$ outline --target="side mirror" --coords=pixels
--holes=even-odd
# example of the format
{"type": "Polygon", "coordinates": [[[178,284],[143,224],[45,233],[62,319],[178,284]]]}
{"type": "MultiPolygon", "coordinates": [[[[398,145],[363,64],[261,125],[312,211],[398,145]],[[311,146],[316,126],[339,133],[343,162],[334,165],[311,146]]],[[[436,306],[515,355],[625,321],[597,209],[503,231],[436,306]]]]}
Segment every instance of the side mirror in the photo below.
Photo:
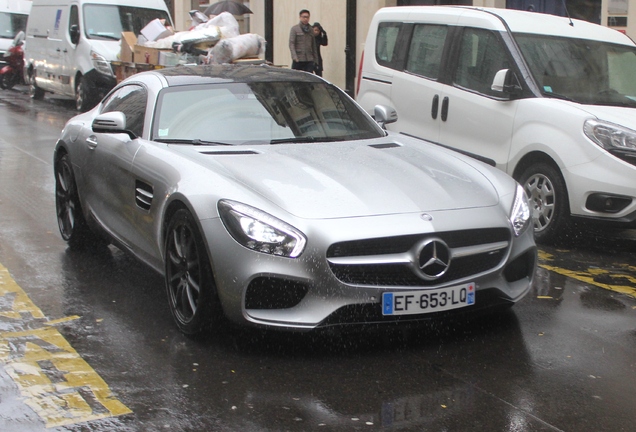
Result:
{"type": "Polygon", "coordinates": [[[496,73],[492,83],[491,88],[494,91],[505,93],[509,95],[515,95],[519,94],[523,90],[516,75],[512,70],[508,69],[502,69],[496,73]]]}
{"type": "Polygon", "coordinates": [[[385,125],[396,122],[398,118],[396,110],[392,107],[383,105],[376,105],[374,108],[374,117],[377,123],[383,128],[385,128],[385,125]]]}
{"type": "Polygon", "coordinates": [[[126,115],[122,112],[115,111],[101,114],[94,119],[91,126],[93,132],[98,133],[125,133],[132,139],[137,138],[135,134],[129,130],[126,129],[126,115]]]}
{"type": "Polygon", "coordinates": [[[78,24],[74,24],[70,26],[69,31],[70,39],[73,44],[76,45],[78,44],[80,37],[80,33],[78,24]]]}

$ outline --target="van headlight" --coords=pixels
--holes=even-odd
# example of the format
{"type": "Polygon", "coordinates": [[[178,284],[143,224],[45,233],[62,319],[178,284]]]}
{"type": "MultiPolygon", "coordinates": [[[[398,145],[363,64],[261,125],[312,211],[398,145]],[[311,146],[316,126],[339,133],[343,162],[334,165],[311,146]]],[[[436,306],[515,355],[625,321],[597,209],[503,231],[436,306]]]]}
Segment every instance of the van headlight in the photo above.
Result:
{"type": "Polygon", "coordinates": [[[615,149],[636,151],[636,131],[619,125],[607,122],[589,119],[584,124],[584,132],[587,137],[605,150],[617,150],[615,149]]]}
{"type": "Polygon", "coordinates": [[[95,69],[100,73],[109,76],[114,76],[109,60],[108,62],[105,57],[100,54],[96,52],[91,50],[90,54],[93,65],[95,69]]]}
{"type": "Polygon", "coordinates": [[[522,186],[518,184],[516,190],[515,198],[511,210],[510,217],[510,221],[514,230],[515,236],[520,236],[527,228],[530,224],[529,221],[531,217],[529,202],[528,196],[522,186]]]}
{"type": "Polygon", "coordinates": [[[283,257],[296,258],[303,252],[306,242],[305,236],[297,229],[275,217],[253,207],[238,202],[227,200],[219,200],[218,208],[221,219],[228,232],[238,243],[254,251],[283,257]]]}

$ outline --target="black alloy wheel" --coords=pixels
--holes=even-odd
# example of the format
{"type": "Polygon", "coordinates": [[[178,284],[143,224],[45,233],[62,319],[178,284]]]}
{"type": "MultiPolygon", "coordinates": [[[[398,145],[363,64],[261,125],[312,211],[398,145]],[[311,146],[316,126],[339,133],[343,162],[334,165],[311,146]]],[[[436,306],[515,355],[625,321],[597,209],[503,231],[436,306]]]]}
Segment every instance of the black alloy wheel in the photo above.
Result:
{"type": "Polygon", "coordinates": [[[207,325],[218,321],[222,315],[222,311],[218,299],[211,267],[206,248],[195,221],[189,210],[181,209],[176,212],[170,220],[166,234],[165,251],[165,275],[167,292],[170,309],[177,325],[183,333],[190,335],[201,333],[207,325]]]}
{"type": "Polygon", "coordinates": [[[65,154],[56,160],[54,169],[55,175],[55,186],[56,210],[58,225],[62,238],[68,243],[71,248],[81,248],[101,246],[108,243],[105,240],[95,235],[88,226],[84,217],[79,199],[75,180],[69,155],[65,154]]]}

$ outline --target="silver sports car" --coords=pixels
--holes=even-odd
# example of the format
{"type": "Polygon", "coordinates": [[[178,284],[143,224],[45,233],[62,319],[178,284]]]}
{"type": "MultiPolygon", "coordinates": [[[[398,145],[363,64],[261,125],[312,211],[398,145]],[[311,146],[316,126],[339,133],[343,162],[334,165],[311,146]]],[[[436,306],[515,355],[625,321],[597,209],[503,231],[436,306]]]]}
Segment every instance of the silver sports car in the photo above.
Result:
{"type": "Polygon", "coordinates": [[[121,82],[91,111],[70,119],[61,134],[54,155],[57,215],[62,236],[72,248],[102,247],[110,243],[127,251],[165,276],[166,293],[174,319],[182,332],[193,335],[225,318],[236,323],[300,330],[349,323],[382,323],[429,319],[487,308],[511,306],[529,292],[537,261],[527,197],[521,187],[502,171],[434,144],[385,131],[380,125],[397,119],[394,111],[378,105],[375,121],[341,90],[315,75],[264,65],[224,65],[168,68],[136,74],[121,82]]]}

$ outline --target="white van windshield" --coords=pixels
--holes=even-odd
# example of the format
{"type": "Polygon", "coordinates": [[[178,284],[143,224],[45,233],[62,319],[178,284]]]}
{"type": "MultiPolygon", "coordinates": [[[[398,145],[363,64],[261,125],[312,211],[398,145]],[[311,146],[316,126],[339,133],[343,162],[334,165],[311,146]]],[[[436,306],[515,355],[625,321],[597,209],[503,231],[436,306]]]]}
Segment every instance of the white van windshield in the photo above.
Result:
{"type": "Polygon", "coordinates": [[[116,5],[108,5],[88,4],[84,6],[84,27],[86,37],[90,39],[103,39],[120,40],[122,31],[134,32],[137,36],[145,26],[151,21],[157,18],[166,20],[166,23],[170,23],[169,16],[165,11],[145,8],[139,8],[116,5]]]}
{"type": "Polygon", "coordinates": [[[584,104],[622,106],[636,107],[636,48],[628,46],[596,41],[529,34],[516,34],[515,37],[525,59],[537,83],[545,96],[563,98],[584,104]]]}
{"type": "Polygon", "coordinates": [[[28,15],[11,13],[0,12],[0,38],[5,39],[13,39],[19,31],[25,31],[28,15]]]}

